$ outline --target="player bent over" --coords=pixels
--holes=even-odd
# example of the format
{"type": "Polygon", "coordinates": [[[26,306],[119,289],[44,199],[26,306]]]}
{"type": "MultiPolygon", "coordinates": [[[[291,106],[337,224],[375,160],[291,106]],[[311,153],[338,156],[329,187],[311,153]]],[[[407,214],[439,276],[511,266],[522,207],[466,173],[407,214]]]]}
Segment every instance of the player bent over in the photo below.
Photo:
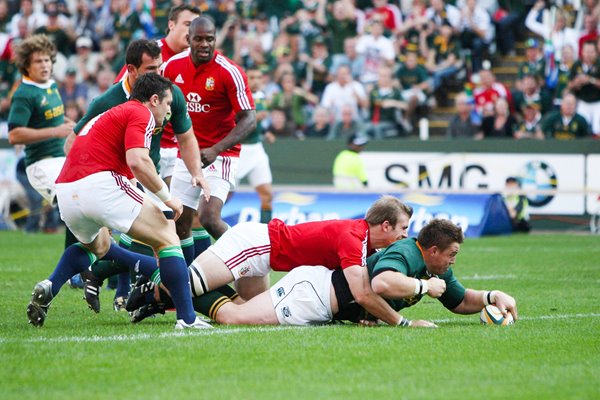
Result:
{"type": "Polygon", "coordinates": [[[35,286],[27,311],[30,323],[37,326],[43,325],[51,301],[69,277],[86,269],[98,258],[106,257],[125,263],[132,253],[113,244],[106,227],[121,231],[152,246],[158,257],[163,282],[170,292],[177,311],[176,329],[211,327],[196,318],[193,308],[187,270],[177,236],[168,226],[165,216],[154,203],[150,202],[143,192],[130,184],[129,180],[135,178],[148,190],[152,192],[179,216],[182,209],[180,200],[172,196],[164,183],[157,174],[149,154],[149,148],[157,120],[161,123],[170,112],[172,93],[170,81],[156,74],[143,74],[136,82],[131,94],[131,100],[92,119],[83,129],[73,144],[57,182],[57,196],[62,218],[80,242],[67,248],[52,275],[35,286]]]}
{"type": "MultiPolygon", "coordinates": [[[[447,220],[432,220],[420,231],[417,239],[412,238],[398,241],[367,259],[369,278],[374,291],[388,300],[394,309],[398,311],[416,304],[426,295],[439,300],[447,309],[458,314],[473,314],[479,312],[485,305],[494,304],[505,314],[510,312],[516,320],[517,314],[516,300],[500,290],[486,291],[464,288],[454,275],[452,268],[463,240],[463,233],[459,227],[447,220]]],[[[242,304],[234,304],[227,293],[212,293],[212,302],[199,304],[196,310],[223,324],[266,324],[299,325],[322,324],[334,320],[365,321],[365,311],[353,299],[342,270],[332,270],[318,266],[303,266],[294,269],[286,275],[269,290],[242,304]]],[[[432,322],[420,320],[410,321],[401,316],[398,325],[417,327],[436,327],[432,322]]]]}

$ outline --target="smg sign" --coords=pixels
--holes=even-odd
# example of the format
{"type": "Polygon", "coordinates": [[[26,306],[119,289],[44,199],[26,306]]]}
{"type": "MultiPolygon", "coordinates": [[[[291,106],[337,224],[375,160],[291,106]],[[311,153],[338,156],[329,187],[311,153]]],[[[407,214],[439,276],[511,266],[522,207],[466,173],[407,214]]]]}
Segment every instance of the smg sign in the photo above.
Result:
{"type": "Polygon", "coordinates": [[[378,190],[411,189],[429,191],[438,189],[462,192],[493,191],[502,192],[507,177],[512,176],[519,178],[532,207],[538,213],[578,214],[583,211],[583,193],[585,186],[585,160],[583,155],[531,154],[497,153],[403,153],[381,152],[362,152],[361,156],[366,162],[369,185],[369,189],[378,190]]]}

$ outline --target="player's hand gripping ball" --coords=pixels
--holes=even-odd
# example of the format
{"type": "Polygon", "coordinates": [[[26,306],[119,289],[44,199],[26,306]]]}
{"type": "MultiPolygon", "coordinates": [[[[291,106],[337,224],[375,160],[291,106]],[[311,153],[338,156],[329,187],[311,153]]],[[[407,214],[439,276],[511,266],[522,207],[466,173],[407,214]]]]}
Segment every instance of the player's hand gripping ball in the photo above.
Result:
{"type": "Polygon", "coordinates": [[[506,317],[503,316],[501,312],[496,306],[492,305],[488,305],[481,310],[480,315],[480,323],[484,325],[500,325],[504,326],[509,325],[513,325],[514,321],[512,314],[508,313],[506,317]]]}

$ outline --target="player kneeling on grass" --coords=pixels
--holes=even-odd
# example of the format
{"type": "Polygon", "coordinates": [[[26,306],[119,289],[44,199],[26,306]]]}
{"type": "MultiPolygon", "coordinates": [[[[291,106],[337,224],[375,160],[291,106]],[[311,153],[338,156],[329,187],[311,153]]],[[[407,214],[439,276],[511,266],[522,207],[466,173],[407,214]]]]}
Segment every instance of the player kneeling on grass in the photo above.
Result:
{"type": "MultiPolygon", "coordinates": [[[[464,288],[456,278],[451,269],[464,238],[461,228],[446,220],[433,220],[420,231],[418,238],[398,241],[367,259],[367,267],[373,290],[389,301],[393,308],[398,311],[416,304],[426,295],[437,299],[447,308],[457,314],[477,314],[486,304],[495,304],[505,315],[510,312],[516,320],[517,312],[515,299],[501,291],[483,291],[464,288]]],[[[302,266],[292,270],[270,289],[242,304],[235,304],[229,291],[221,293],[216,290],[194,300],[196,310],[223,324],[266,324],[299,325],[321,324],[336,320],[345,320],[369,323],[364,309],[355,302],[342,271],[313,266],[302,266]]],[[[436,327],[432,322],[420,320],[410,321],[400,316],[398,325],[417,327],[436,327]]]]}
{"type": "MultiPolygon", "coordinates": [[[[193,308],[187,270],[178,238],[173,230],[169,229],[167,219],[157,206],[128,181],[135,177],[146,189],[151,191],[173,211],[176,219],[181,213],[182,205],[179,199],[172,197],[167,187],[158,175],[149,155],[149,148],[156,123],[160,124],[170,112],[172,97],[171,81],[156,74],[145,74],[137,79],[131,94],[131,100],[99,115],[87,123],[75,141],[57,180],[56,188],[61,217],[80,242],[67,248],[54,271],[48,279],[36,284],[27,311],[29,322],[36,326],[43,325],[50,303],[68,278],[87,269],[98,257],[121,261],[126,264],[143,256],[129,252],[113,244],[106,227],[125,232],[132,237],[150,245],[158,255],[162,281],[170,291],[177,310],[177,329],[211,327],[196,317],[193,308]]],[[[153,258],[147,256],[147,262],[157,264],[153,258]]]]}

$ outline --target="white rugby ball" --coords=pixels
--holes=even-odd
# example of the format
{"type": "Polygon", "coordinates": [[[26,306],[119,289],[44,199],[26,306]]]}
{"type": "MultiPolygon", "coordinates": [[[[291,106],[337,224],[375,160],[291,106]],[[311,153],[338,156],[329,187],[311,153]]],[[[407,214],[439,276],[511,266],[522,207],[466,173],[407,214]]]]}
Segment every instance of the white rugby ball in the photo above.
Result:
{"type": "Polygon", "coordinates": [[[504,326],[509,325],[513,325],[514,321],[512,314],[508,313],[506,317],[503,316],[501,312],[496,306],[492,305],[488,305],[481,310],[480,315],[480,323],[484,325],[500,325],[504,326]]]}

